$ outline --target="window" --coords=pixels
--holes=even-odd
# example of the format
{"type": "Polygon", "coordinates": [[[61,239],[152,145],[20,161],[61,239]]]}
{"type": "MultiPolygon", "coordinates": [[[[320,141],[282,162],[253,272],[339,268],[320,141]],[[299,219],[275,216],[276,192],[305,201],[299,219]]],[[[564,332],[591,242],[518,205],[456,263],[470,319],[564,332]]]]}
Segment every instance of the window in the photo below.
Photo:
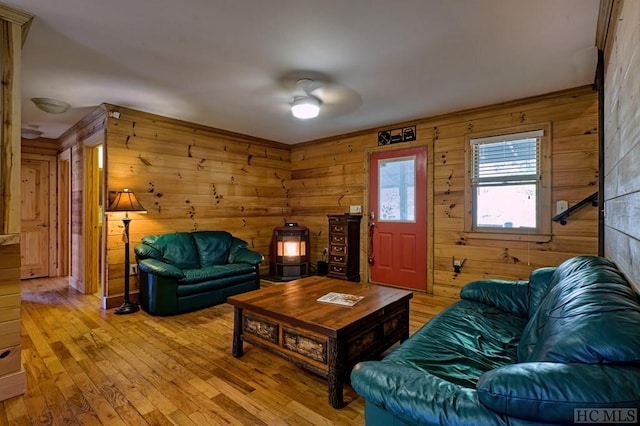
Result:
{"type": "Polygon", "coordinates": [[[378,173],[379,177],[379,206],[378,208],[380,221],[415,222],[415,177],[416,173],[415,168],[416,157],[409,157],[405,158],[398,158],[386,160],[380,160],[378,173]]]}
{"type": "Polygon", "coordinates": [[[467,181],[467,199],[470,203],[469,213],[466,227],[468,231],[507,234],[543,234],[549,232],[550,224],[549,202],[550,198],[548,184],[543,186],[543,178],[550,174],[550,163],[544,160],[548,136],[548,130],[539,126],[535,129],[494,135],[469,135],[467,139],[469,174],[467,181]]]}

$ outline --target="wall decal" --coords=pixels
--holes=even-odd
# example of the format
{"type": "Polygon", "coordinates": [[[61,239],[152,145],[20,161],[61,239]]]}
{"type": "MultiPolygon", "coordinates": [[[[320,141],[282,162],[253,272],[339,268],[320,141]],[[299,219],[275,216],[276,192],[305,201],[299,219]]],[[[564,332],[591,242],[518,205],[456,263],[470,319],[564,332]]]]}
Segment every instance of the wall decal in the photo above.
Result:
{"type": "Polygon", "coordinates": [[[378,132],[378,144],[381,145],[395,144],[396,143],[412,141],[416,140],[416,128],[417,127],[413,126],[408,127],[386,130],[378,132]]]}

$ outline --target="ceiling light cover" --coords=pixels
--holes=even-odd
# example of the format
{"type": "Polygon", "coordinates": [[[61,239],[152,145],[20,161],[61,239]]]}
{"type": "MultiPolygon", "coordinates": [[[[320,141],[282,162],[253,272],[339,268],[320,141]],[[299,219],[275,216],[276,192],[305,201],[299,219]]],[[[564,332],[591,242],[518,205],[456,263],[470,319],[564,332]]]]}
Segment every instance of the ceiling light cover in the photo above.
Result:
{"type": "Polygon", "coordinates": [[[43,133],[44,132],[35,129],[23,128],[21,130],[21,137],[25,139],[36,139],[40,137],[43,133]]]}
{"type": "Polygon", "coordinates": [[[31,101],[40,109],[48,113],[55,114],[60,114],[65,112],[69,109],[71,105],[65,102],[56,99],[48,98],[32,98],[31,101]]]}
{"type": "Polygon", "coordinates": [[[301,119],[308,119],[317,117],[319,115],[320,105],[320,101],[316,98],[312,96],[306,96],[304,97],[296,97],[291,107],[291,111],[294,117],[301,119]]]}

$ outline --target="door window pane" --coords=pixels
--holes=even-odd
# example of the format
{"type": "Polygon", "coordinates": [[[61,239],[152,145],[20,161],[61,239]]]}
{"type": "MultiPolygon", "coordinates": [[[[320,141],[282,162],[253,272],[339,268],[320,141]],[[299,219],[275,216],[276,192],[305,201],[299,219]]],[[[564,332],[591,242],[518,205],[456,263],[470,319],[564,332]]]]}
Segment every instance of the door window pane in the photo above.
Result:
{"type": "Polygon", "coordinates": [[[378,198],[379,202],[378,211],[378,220],[383,221],[402,221],[415,222],[415,157],[384,160],[379,161],[378,165],[379,187],[378,198]]]}

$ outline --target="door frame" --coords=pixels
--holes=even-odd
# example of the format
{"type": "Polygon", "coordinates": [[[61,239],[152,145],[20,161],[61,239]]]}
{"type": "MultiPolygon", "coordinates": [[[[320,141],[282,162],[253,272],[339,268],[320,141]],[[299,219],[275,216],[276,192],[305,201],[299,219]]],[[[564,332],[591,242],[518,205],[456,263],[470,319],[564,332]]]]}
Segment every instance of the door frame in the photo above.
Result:
{"type": "Polygon", "coordinates": [[[434,274],[434,243],[433,239],[434,231],[434,219],[433,215],[434,197],[434,178],[433,139],[429,139],[428,143],[408,143],[387,145],[365,148],[363,161],[365,170],[363,197],[364,201],[363,212],[363,217],[367,222],[361,228],[361,247],[364,247],[360,254],[360,260],[361,264],[365,265],[365,272],[366,282],[371,282],[371,275],[370,266],[368,262],[368,251],[370,246],[369,237],[369,226],[368,226],[370,214],[369,205],[370,198],[369,194],[370,190],[369,186],[370,178],[370,158],[372,154],[393,151],[398,151],[411,148],[426,147],[426,182],[425,213],[427,222],[426,227],[426,243],[427,247],[426,262],[426,294],[433,294],[434,274]]]}
{"type": "Polygon", "coordinates": [[[58,154],[57,187],[57,198],[58,208],[56,217],[58,222],[57,235],[58,248],[57,253],[58,270],[59,276],[67,276],[72,280],[71,255],[71,201],[72,197],[71,192],[72,187],[71,176],[72,165],[71,160],[71,148],[68,148],[58,154]]]}
{"type": "Polygon", "coordinates": [[[88,137],[82,144],[83,156],[83,210],[83,233],[83,251],[82,255],[84,268],[83,278],[85,295],[100,292],[99,298],[104,299],[104,283],[106,278],[105,267],[105,236],[103,231],[100,238],[97,234],[97,227],[105,225],[104,210],[100,212],[97,205],[91,201],[99,199],[104,207],[106,180],[104,176],[98,187],[95,181],[98,176],[97,158],[98,145],[103,145],[103,166],[104,168],[105,136],[104,131],[100,131],[88,137]],[[98,256],[90,256],[91,250],[98,250],[98,256]],[[100,213],[100,221],[97,219],[100,213]]]}
{"type": "Polygon", "coordinates": [[[49,277],[59,276],[60,272],[57,251],[57,232],[58,226],[57,203],[57,160],[56,156],[38,154],[22,153],[21,158],[25,160],[32,160],[48,162],[49,173],[48,204],[48,236],[48,245],[49,259],[47,269],[49,277]]]}

